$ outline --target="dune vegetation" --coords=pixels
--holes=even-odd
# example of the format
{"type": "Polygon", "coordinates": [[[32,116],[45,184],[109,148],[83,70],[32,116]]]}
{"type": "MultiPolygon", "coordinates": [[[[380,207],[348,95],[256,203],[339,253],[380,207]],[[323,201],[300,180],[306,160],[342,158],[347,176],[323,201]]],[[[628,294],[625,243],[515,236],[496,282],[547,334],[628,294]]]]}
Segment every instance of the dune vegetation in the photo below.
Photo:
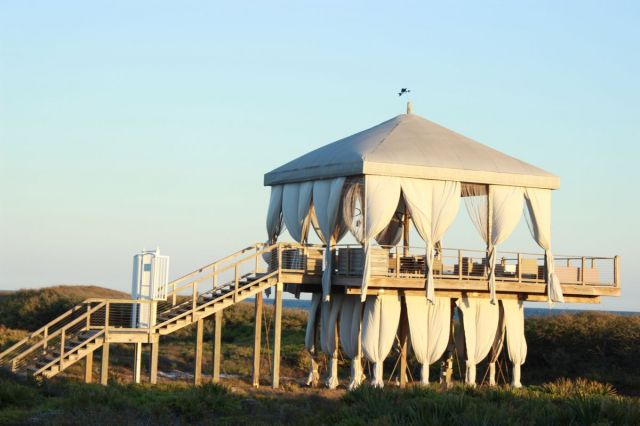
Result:
{"type": "MultiPolygon", "coordinates": [[[[210,423],[353,424],[640,424],[640,371],[635,364],[640,354],[640,316],[624,316],[602,313],[586,313],[527,318],[526,328],[529,351],[522,378],[527,388],[515,391],[505,386],[471,388],[458,384],[448,391],[436,384],[426,388],[414,386],[402,391],[395,386],[395,376],[383,390],[364,386],[356,391],[313,389],[303,386],[307,362],[303,344],[306,313],[299,309],[285,309],[283,316],[281,390],[270,390],[271,353],[267,336],[272,330],[273,309],[265,306],[263,337],[262,387],[256,390],[250,386],[251,360],[253,337],[253,304],[242,303],[224,312],[222,385],[210,385],[213,321],[205,321],[204,386],[194,387],[189,384],[193,367],[195,330],[187,328],[161,339],[160,360],[160,385],[131,385],[132,347],[125,345],[112,345],[110,387],[81,383],[82,362],[52,380],[38,383],[4,373],[0,378],[0,424],[167,424],[210,423]]],[[[59,287],[40,290],[27,290],[0,295],[0,350],[79,301],[89,297],[123,297],[122,293],[92,287],[59,287]],[[36,325],[31,314],[36,313],[44,320],[36,325]]],[[[343,384],[348,380],[349,361],[340,359],[340,377],[343,384]]],[[[388,375],[394,368],[398,354],[392,351],[384,368],[388,375]]],[[[416,378],[420,366],[410,357],[409,368],[416,378]]],[[[95,353],[94,376],[98,376],[100,353],[95,353]]],[[[455,365],[454,378],[461,380],[461,370],[455,365]]],[[[437,377],[439,366],[433,365],[432,377],[437,377]]],[[[480,365],[478,378],[482,378],[485,365],[480,365]]]]}

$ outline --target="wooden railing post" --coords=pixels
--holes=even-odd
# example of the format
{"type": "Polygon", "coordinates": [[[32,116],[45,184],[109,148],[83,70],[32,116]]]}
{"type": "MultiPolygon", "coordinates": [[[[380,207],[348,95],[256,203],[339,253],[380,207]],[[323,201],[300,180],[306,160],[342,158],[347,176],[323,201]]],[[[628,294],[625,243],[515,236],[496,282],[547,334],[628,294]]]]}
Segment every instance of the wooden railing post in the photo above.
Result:
{"type": "Polygon", "coordinates": [[[213,289],[215,289],[216,288],[218,284],[217,265],[218,264],[214,264],[212,269],[213,277],[213,289]]]}
{"type": "Polygon", "coordinates": [[[586,259],[587,258],[583,257],[581,259],[581,267],[580,280],[582,285],[585,285],[585,271],[586,259]]]}
{"type": "Polygon", "coordinates": [[[260,248],[259,244],[256,244],[255,266],[254,269],[254,275],[258,276],[257,275],[259,272],[259,254],[260,248]]]}
{"type": "Polygon", "coordinates": [[[87,305],[87,316],[86,327],[89,331],[91,325],[90,316],[91,318],[90,312],[91,308],[91,304],[89,302],[87,305]]]}
{"type": "Polygon", "coordinates": [[[192,283],[192,310],[195,311],[197,307],[197,285],[195,279],[192,283]]]}
{"type": "Polygon", "coordinates": [[[396,263],[395,267],[396,271],[396,278],[399,278],[400,276],[401,260],[399,251],[398,246],[395,246],[395,254],[396,260],[395,258],[396,263]]]}
{"type": "Polygon", "coordinates": [[[463,274],[463,257],[462,250],[459,249],[458,252],[458,266],[459,264],[458,276],[459,280],[462,280],[463,274]]]}
{"type": "Polygon", "coordinates": [[[43,351],[45,351],[47,350],[48,332],[48,327],[49,326],[45,327],[43,334],[44,339],[43,342],[43,351]]]}
{"type": "Polygon", "coordinates": [[[518,283],[521,283],[522,281],[522,270],[521,266],[522,262],[522,256],[519,252],[517,255],[517,275],[518,283]]]}
{"type": "Polygon", "coordinates": [[[616,287],[616,288],[620,286],[620,260],[619,256],[615,256],[614,259],[614,287],[616,287]]]}
{"type": "Polygon", "coordinates": [[[109,329],[110,315],[110,303],[111,302],[107,301],[105,307],[106,311],[105,312],[105,318],[104,331],[105,341],[107,341],[108,333],[109,329]]]}
{"type": "Polygon", "coordinates": [[[282,282],[282,255],[283,257],[282,250],[282,245],[280,242],[277,247],[278,267],[278,282],[282,282]]]}
{"type": "Polygon", "coordinates": [[[238,291],[239,281],[239,276],[238,265],[236,262],[234,269],[234,288],[235,290],[233,296],[233,301],[235,304],[236,300],[238,291]]]}
{"type": "Polygon", "coordinates": [[[66,329],[63,328],[61,333],[60,348],[60,362],[59,360],[60,367],[60,371],[64,370],[63,369],[63,363],[65,348],[65,341],[66,329]]]}

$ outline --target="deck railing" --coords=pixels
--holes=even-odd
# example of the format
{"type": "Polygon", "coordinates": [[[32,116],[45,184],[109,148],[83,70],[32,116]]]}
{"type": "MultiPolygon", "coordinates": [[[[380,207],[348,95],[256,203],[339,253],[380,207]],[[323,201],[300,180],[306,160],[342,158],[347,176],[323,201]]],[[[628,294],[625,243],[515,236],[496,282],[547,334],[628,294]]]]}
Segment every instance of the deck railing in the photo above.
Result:
{"type": "MultiPolygon", "coordinates": [[[[554,261],[554,270],[562,284],[619,287],[619,257],[604,257],[556,255],[554,261]]],[[[426,247],[385,246],[371,246],[370,273],[372,277],[421,278],[426,277],[426,247]]],[[[435,279],[467,281],[488,279],[487,252],[484,250],[442,248],[437,250],[433,266],[433,275],[435,279]]],[[[547,274],[544,253],[534,253],[499,251],[496,256],[495,275],[497,281],[521,283],[545,283],[547,274]]],[[[311,244],[300,245],[290,244],[282,250],[282,269],[286,272],[302,271],[306,274],[314,275],[321,274],[323,270],[323,246],[311,244]]],[[[364,264],[364,252],[361,245],[336,245],[333,260],[333,273],[338,276],[353,277],[362,276],[364,264]]]]}

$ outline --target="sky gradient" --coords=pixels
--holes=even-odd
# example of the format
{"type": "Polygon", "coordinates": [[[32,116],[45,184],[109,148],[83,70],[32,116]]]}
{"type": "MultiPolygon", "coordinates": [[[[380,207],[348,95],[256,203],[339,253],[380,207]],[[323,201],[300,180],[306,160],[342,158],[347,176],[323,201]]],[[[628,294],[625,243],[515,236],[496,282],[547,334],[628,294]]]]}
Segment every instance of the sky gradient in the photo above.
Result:
{"type": "MultiPolygon", "coordinates": [[[[263,240],[268,190],[262,186],[262,174],[312,149],[382,122],[404,111],[404,103],[396,94],[401,87],[410,87],[415,113],[560,176],[562,188],[554,193],[553,248],[559,254],[622,256],[623,297],[604,299],[601,308],[640,311],[640,233],[637,224],[639,201],[631,190],[639,179],[640,95],[640,7],[638,2],[434,2],[145,2],[32,2],[0,1],[0,290],[61,284],[94,284],[129,291],[132,257],[139,249],[160,247],[170,257],[174,277],[249,244],[263,240]]],[[[444,246],[479,248],[483,246],[462,209],[444,246]]],[[[538,251],[523,222],[502,248],[538,251]]]]}

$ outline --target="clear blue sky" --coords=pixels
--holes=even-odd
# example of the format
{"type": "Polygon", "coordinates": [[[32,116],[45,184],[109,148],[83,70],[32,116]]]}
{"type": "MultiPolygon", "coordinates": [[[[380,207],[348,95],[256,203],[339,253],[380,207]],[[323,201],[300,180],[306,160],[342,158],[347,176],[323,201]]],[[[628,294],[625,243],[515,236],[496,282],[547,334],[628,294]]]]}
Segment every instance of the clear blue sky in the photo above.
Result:
{"type": "MultiPolygon", "coordinates": [[[[0,1],[0,290],[68,283],[90,283],[126,290],[130,289],[131,257],[140,248],[160,246],[171,258],[174,277],[239,247],[265,239],[264,218],[269,191],[261,185],[263,173],[309,150],[378,123],[404,111],[396,93],[400,87],[411,87],[415,113],[562,176],[562,188],[554,194],[554,251],[561,254],[622,255],[623,298],[604,300],[604,309],[640,310],[640,262],[637,187],[640,128],[640,10],[638,2],[565,1],[497,2],[154,2],[0,1]]],[[[462,213],[445,245],[483,246],[462,213]]],[[[522,225],[504,248],[535,248],[522,225]]]]}

